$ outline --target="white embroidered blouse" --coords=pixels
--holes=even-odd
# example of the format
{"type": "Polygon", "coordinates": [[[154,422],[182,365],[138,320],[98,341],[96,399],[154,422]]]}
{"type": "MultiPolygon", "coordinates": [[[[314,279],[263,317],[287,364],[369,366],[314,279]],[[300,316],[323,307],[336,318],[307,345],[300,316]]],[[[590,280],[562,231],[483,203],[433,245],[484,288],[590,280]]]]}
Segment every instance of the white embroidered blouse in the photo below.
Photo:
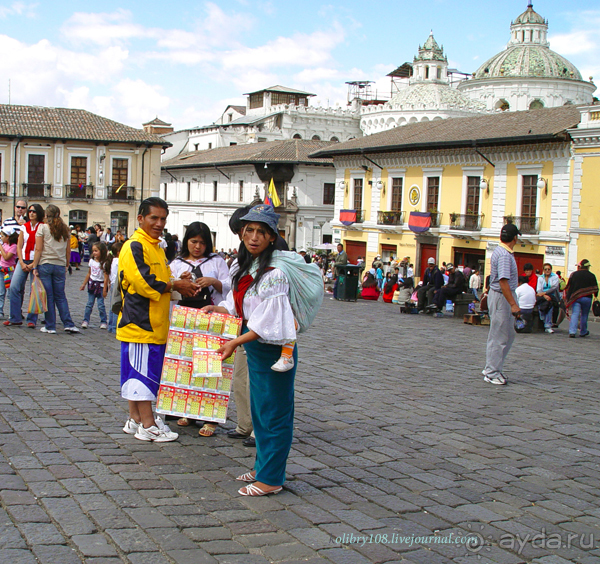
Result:
{"type": "Polygon", "coordinates": [[[200,265],[201,270],[204,277],[211,277],[219,280],[222,284],[222,292],[218,292],[214,286],[210,286],[212,302],[216,305],[220,303],[229,292],[231,287],[230,282],[229,271],[226,261],[221,257],[217,255],[210,258],[210,260],[203,258],[195,260],[190,257],[185,259],[190,265],[177,258],[170,263],[171,272],[174,278],[179,279],[182,273],[192,271],[193,267],[200,265]]]}
{"type": "MultiPolygon", "coordinates": [[[[280,345],[296,340],[296,330],[294,317],[289,298],[289,284],[286,276],[280,269],[276,268],[265,273],[257,286],[255,285],[248,289],[243,300],[243,312],[249,329],[255,332],[260,336],[259,341],[267,344],[280,345]]],[[[226,308],[230,314],[237,315],[232,289],[228,294],[226,299],[218,305],[226,308]]]]}

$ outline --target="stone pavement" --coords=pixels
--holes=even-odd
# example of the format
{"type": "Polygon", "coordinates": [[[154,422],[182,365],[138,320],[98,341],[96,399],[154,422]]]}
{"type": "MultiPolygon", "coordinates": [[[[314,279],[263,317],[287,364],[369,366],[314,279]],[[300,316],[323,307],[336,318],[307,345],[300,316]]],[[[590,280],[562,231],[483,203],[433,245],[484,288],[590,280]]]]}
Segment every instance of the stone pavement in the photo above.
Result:
{"type": "MultiPolygon", "coordinates": [[[[400,315],[396,306],[373,302],[345,303],[326,299],[314,327],[299,339],[301,361],[297,378],[295,437],[285,490],[277,496],[252,499],[238,496],[235,475],[252,467],[254,450],[223,434],[235,424],[231,420],[211,438],[198,438],[196,427],[184,429],[178,443],[148,444],[122,433],[127,404],[119,398],[119,343],[100,329],[96,310],[90,328],[80,335],[47,335],[21,327],[0,328],[0,562],[14,564],[128,563],[133,564],[259,564],[272,562],[356,564],[400,562],[422,564],[454,562],[563,564],[569,562],[600,563],[600,410],[597,402],[600,330],[594,324],[588,339],[567,339],[566,327],[554,334],[519,335],[505,371],[512,381],[505,388],[484,384],[480,372],[488,328],[467,326],[456,320],[400,315]]],[[[83,271],[68,279],[72,315],[79,326],[87,294],[78,291],[83,271]]]]}

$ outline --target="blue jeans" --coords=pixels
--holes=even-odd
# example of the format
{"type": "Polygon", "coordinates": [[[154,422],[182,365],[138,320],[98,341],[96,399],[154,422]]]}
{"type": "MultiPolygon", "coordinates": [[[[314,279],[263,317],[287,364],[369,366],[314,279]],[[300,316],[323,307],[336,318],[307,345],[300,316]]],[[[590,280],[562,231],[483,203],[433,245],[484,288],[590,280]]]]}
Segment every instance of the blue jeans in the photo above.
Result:
{"type": "Polygon", "coordinates": [[[544,313],[540,312],[539,314],[540,318],[544,323],[545,328],[548,329],[552,327],[552,321],[553,307],[551,307],[544,313]]]}
{"type": "Polygon", "coordinates": [[[477,288],[471,288],[471,292],[474,296],[477,301],[479,301],[478,290],[477,288]]]}
{"type": "Polygon", "coordinates": [[[46,330],[56,330],[56,309],[58,309],[60,318],[65,328],[70,328],[75,326],[71,317],[65,292],[66,271],[64,266],[49,264],[40,264],[38,267],[38,273],[46,291],[47,295],[47,302],[48,310],[45,314],[46,330]]]}
{"type": "Polygon", "coordinates": [[[88,291],[88,301],[86,305],[84,316],[84,321],[89,323],[94,303],[97,299],[97,304],[100,317],[102,325],[107,323],[107,318],[105,306],[104,301],[102,294],[97,295],[93,293],[88,291]]]}
{"type": "Polygon", "coordinates": [[[116,333],[117,325],[118,315],[111,311],[109,311],[108,322],[108,333],[116,333]]]}
{"type": "Polygon", "coordinates": [[[588,332],[587,324],[592,302],[592,296],[587,296],[577,299],[572,305],[572,309],[569,327],[569,334],[576,334],[579,326],[580,331],[580,335],[586,335],[588,332]]]}
{"type": "MultiPolygon", "coordinates": [[[[32,272],[24,272],[21,267],[18,261],[11,281],[11,286],[9,294],[10,300],[10,323],[22,323],[22,309],[25,286],[28,276],[31,275],[33,280],[33,276],[32,272]]],[[[36,324],[38,316],[37,314],[27,314],[27,322],[30,323],[36,324]]],[[[27,264],[31,264],[34,261],[30,260],[28,261],[23,261],[27,264]]]]}

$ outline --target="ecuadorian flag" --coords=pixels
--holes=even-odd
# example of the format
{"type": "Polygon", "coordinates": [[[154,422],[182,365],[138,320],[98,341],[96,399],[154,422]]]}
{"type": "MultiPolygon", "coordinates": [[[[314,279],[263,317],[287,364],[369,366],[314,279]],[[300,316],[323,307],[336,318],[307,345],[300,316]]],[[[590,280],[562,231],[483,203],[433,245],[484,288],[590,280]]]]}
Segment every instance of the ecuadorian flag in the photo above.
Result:
{"type": "Polygon", "coordinates": [[[272,177],[269,184],[268,191],[264,201],[265,204],[275,207],[281,206],[281,202],[279,198],[272,177]]]}
{"type": "Polygon", "coordinates": [[[416,233],[421,233],[425,232],[429,230],[431,225],[431,213],[427,212],[416,212],[412,211],[414,212],[410,212],[408,225],[410,230],[416,233]]]}

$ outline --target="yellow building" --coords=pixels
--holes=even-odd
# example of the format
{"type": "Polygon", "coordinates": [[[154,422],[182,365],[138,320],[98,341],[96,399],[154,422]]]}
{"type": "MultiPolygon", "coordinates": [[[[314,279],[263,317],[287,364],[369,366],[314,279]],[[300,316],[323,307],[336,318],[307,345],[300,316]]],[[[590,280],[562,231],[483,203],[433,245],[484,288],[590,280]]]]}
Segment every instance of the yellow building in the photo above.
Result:
{"type": "Polygon", "coordinates": [[[576,261],[586,258],[591,262],[593,271],[600,272],[600,206],[598,200],[598,188],[600,180],[600,106],[579,107],[581,114],[581,121],[577,128],[570,129],[569,133],[573,143],[572,202],[570,212],[570,229],[571,239],[569,247],[569,266],[572,270],[576,261]]]}
{"type": "Polygon", "coordinates": [[[60,208],[65,222],[85,228],[95,223],[131,234],[137,225],[137,207],[142,199],[151,195],[158,195],[160,174],[160,157],[162,148],[171,145],[157,135],[127,126],[82,110],[9,105],[0,105],[0,209],[3,219],[12,216],[16,199],[23,199],[30,203],[39,203],[44,207],[51,202],[60,208]]]}
{"type": "MultiPolygon", "coordinates": [[[[478,265],[486,271],[486,262],[499,240],[500,229],[507,221],[516,223],[523,234],[515,253],[519,269],[528,261],[541,270],[543,262],[550,262],[558,270],[571,271],[577,258],[571,240],[570,225],[574,212],[571,208],[571,141],[567,131],[579,124],[580,112],[574,105],[555,108],[442,120],[408,125],[326,148],[310,156],[333,157],[337,175],[334,224],[334,242],[342,242],[352,263],[361,255],[369,265],[376,255],[381,255],[384,262],[392,256],[409,257],[415,266],[415,275],[420,277],[431,255],[439,262],[452,262],[460,267],[478,265]],[[428,222],[431,226],[416,233],[410,227],[428,222]]],[[[600,213],[596,207],[596,225],[599,226],[600,213]]]]}

